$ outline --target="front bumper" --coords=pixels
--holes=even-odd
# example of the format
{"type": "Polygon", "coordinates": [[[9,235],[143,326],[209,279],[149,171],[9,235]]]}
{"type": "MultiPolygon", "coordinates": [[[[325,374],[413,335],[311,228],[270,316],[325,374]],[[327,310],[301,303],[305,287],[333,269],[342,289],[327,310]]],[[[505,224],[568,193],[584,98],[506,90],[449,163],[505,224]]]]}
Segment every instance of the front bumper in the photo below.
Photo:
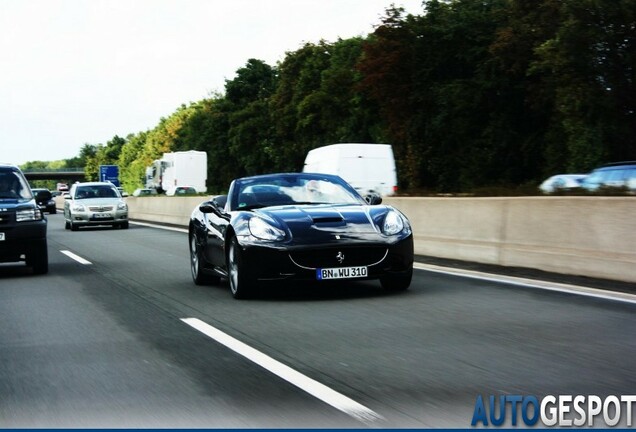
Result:
{"type": "Polygon", "coordinates": [[[274,247],[259,245],[251,243],[241,245],[243,255],[244,269],[252,279],[260,281],[293,280],[317,281],[317,269],[324,268],[367,267],[367,277],[355,278],[359,280],[370,279],[376,279],[389,274],[399,274],[411,271],[413,264],[413,237],[410,235],[394,243],[381,243],[329,245],[320,246],[314,245],[282,247],[274,247]]]}
{"type": "Polygon", "coordinates": [[[42,248],[46,243],[47,224],[46,220],[39,220],[41,221],[23,222],[7,227],[0,226],[0,232],[4,232],[4,240],[0,242],[0,262],[13,262],[20,261],[22,255],[27,255],[42,248]]]}
{"type": "Polygon", "coordinates": [[[128,221],[128,211],[116,210],[106,212],[94,212],[90,211],[80,212],[74,212],[70,213],[70,221],[75,225],[79,226],[102,225],[116,224],[128,221]]]}

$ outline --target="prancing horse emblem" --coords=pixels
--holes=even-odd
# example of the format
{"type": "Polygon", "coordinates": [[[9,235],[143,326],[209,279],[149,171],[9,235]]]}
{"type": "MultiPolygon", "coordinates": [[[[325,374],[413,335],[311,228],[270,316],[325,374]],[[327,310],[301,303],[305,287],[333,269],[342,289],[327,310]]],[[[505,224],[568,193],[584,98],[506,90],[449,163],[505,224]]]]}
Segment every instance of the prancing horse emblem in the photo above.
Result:
{"type": "Polygon", "coordinates": [[[342,264],[345,258],[344,254],[343,254],[340,250],[336,256],[337,261],[341,264],[342,264]]]}

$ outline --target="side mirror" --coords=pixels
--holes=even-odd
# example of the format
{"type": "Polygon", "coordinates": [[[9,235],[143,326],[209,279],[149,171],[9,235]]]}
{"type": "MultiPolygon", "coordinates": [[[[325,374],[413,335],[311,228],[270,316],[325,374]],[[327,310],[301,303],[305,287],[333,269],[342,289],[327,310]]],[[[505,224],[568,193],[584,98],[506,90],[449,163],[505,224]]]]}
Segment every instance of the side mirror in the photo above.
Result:
{"type": "Polygon", "coordinates": [[[370,193],[365,196],[365,199],[369,205],[378,205],[382,203],[382,198],[379,194],[375,193],[370,193]]]}
{"type": "Polygon", "coordinates": [[[227,195],[222,195],[220,196],[215,196],[209,201],[203,203],[199,206],[199,210],[203,213],[213,213],[220,214],[224,213],[224,209],[227,201],[227,195]]]}
{"type": "Polygon", "coordinates": [[[207,214],[212,213],[218,211],[216,207],[212,202],[208,201],[203,203],[199,206],[199,209],[202,213],[207,214]]]}

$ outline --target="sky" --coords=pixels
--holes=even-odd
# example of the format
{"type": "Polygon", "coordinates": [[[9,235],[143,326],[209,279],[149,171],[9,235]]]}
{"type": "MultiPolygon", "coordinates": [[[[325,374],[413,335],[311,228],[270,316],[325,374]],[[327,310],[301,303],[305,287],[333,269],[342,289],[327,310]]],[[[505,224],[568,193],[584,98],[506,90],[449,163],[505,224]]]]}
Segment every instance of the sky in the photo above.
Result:
{"type": "Polygon", "coordinates": [[[421,0],[0,0],[0,161],[19,165],[29,161],[52,161],[76,157],[84,144],[104,144],[116,135],[123,137],[154,128],[162,117],[168,117],[182,104],[198,101],[224,90],[225,80],[233,79],[237,70],[251,58],[260,59],[273,66],[307,42],[333,41],[370,34],[391,4],[404,7],[406,12],[421,15],[423,11],[421,0]]]}

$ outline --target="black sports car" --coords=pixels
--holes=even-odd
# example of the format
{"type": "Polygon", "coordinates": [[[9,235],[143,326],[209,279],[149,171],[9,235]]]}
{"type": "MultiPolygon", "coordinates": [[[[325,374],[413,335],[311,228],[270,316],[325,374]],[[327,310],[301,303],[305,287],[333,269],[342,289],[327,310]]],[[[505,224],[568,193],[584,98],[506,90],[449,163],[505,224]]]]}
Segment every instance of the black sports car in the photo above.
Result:
{"type": "Polygon", "coordinates": [[[348,184],[338,176],[304,173],[284,173],[241,178],[232,182],[227,195],[217,196],[197,206],[192,213],[189,226],[189,239],[192,276],[196,285],[218,282],[221,277],[229,279],[232,294],[236,298],[246,298],[262,281],[291,280],[310,280],[326,283],[330,280],[355,279],[379,279],[384,289],[396,291],[408,289],[411,281],[413,266],[413,238],[410,223],[404,215],[391,206],[382,205],[380,196],[370,196],[365,200],[348,184]]]}

